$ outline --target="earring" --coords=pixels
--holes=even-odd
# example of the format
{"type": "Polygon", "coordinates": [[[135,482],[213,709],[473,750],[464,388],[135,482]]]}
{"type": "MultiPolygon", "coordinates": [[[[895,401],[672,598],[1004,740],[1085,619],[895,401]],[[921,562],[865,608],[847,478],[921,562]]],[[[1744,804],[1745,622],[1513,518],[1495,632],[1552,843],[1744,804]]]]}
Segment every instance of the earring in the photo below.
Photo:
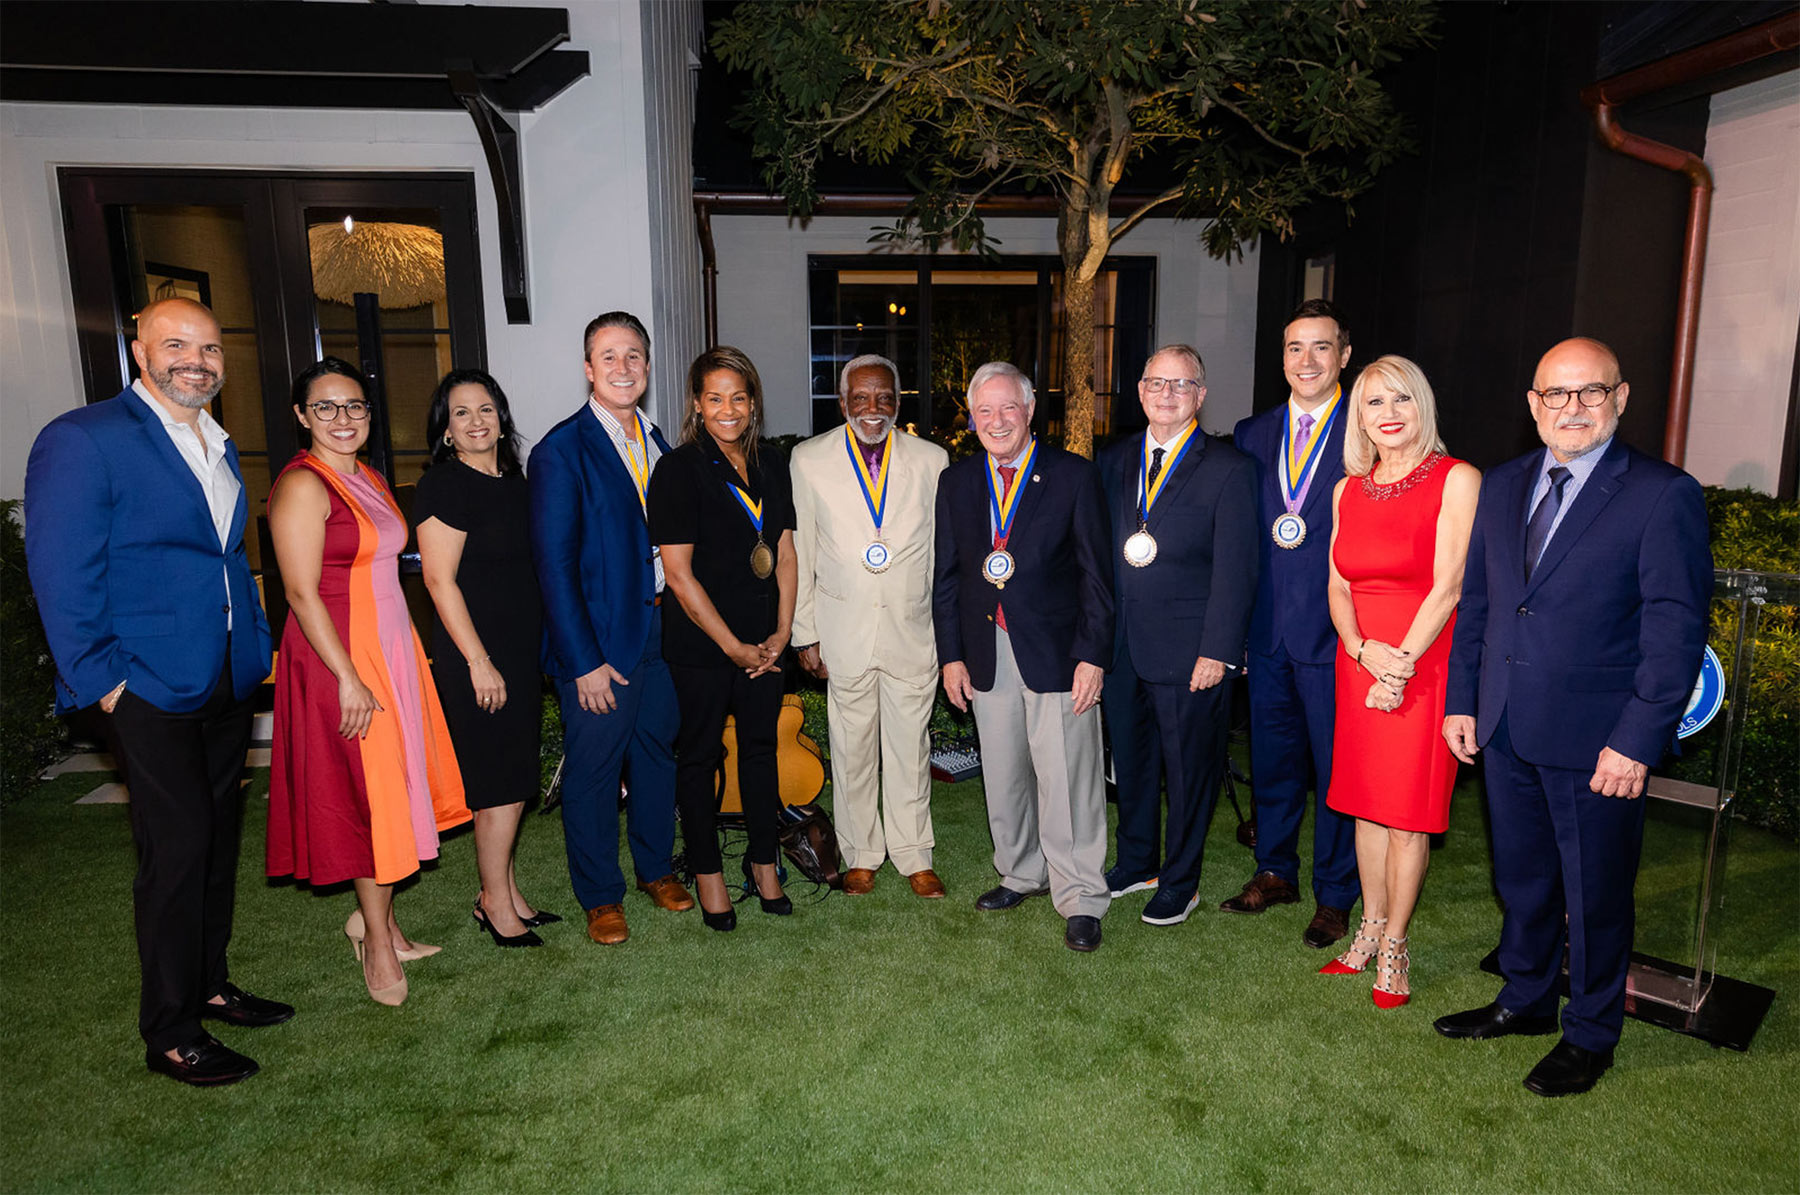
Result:
{"type": "Polygon", "coordinates": [[[446,445],[453,445],[453,440],[451,435],[447,430],[443,437],[443,443],[446,445]]]}

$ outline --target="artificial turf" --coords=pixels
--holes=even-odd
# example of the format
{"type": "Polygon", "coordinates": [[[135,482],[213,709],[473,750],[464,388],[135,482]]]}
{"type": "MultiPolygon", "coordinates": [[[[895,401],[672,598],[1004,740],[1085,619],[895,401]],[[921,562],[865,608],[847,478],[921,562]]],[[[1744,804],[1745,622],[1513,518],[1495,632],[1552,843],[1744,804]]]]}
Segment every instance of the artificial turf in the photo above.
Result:
{"type": "MultiPolygon", "coordinates": [[[[1173,929],[1141,925],[1142,893],[1115,903],[1098,954],[1068,952],[1048,900],[982,914],[971,903],[994,879],[978,782],[936,789],[937,866],[951,897],[921,902],[889,868],[870,897],[812,899],[796,880],[794,917],[765,917],[749,902],[730,936],[628,896],[632,941],[614,949],[589,944],[567,885],[557,818],[527,817],[517,863],[523,890],[568,920],[544,930],[544,949],[497,951],[468,918],[476,884],[470,835],[457,834],[396,905],[408,934],[446,949],[407,968],[412,997],[398,1010],[372,1004],[340,928],[353,898],[263,880],[264,780],[248,802],[232,966],[237,983],[300,1008],[286,1026],[215,1032],[262,1063],[263,1073],[233,1088],[195,1091],[146,1072],[135,1028],[137,978],[129,898],[133,859],[124,807],[72,805],[100,776],[52,780],[0,814],[0,1056],[6,1081],[0,1186],[17,1191],[1262,1191],[1793,1191],[1800,1188],[1795,1053],[1800,1040],[1800,847],[1744,826],[1733,830],[1719,970],[1780,993],[1751,1051],[1742,1054],[1627,1020],[1618,1064],[1588,1096],[1545,1101],[1519,1082],[1554,1039],[1448,1042],[1430,1031],[1434,1016],[1490,1001],[1497,982],[1475,968],[1498,934],[1479,787],[1465,779],[1412,929],[1414,1002],[1386,1014],[1370,1005],[1367,980],[1315,976],[1324,956],[1300,945],[1311,903],[1238,918],[1216,910],[1253,870],[1226,808],[1213,824],[1196,916],[1173,929]]],[[[1683,958],[1703,839],[1681,812],[1653,805],[1640,891],[1640,948],[1683,958]]]]}

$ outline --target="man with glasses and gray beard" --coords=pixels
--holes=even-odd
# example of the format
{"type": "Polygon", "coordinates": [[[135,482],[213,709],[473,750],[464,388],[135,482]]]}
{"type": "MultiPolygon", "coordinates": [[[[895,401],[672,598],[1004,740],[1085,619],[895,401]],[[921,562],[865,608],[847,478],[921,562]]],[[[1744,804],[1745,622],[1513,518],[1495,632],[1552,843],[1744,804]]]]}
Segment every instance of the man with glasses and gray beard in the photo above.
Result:
{"type": "Polygon", "coordinates": [[[293,1007],[251,995],[229,981],[227,966],[243,800],[240,787],[251,725],[250,698],[270,670],[270,634],[244,551],[247,503],[235,445],[206,409],[225,380],[220,325],[207,308],[183,298],[154,302],[139,314],[131,351],[143,375],[118,396],[64,413],[40,432],[30,455],[25,487],[26,543],[31,580],[57,671],[55,699],[59,713],[99,706],[130,795],[130,823],[140,859],[133,890],[141,982],[139,1024],[149,1069],[193,1085],[226,1085],[256,1073],[258,1065],[202,1030],[202,1017],[240,1026],[269,1026],[291,1018],[293,1007]]]}
{"type": "Polygon", "coordinates": [[[889,858],[920,898],[942,898],[946,891],[933,869],[928,727],[938,676],[931,607],[936,484],[949,459],[943,448],[897,429],[899,378],[893,361],[871,354],[851,359],[840,374],[839,399],[846,424],[796,445],[789,461],[797,523],[795,538],[799,577],[792,638],[806,672],[827,682],[835,826],[846,869],[843,889],[850,895],[868,894],[883,862],[889,858]]]}

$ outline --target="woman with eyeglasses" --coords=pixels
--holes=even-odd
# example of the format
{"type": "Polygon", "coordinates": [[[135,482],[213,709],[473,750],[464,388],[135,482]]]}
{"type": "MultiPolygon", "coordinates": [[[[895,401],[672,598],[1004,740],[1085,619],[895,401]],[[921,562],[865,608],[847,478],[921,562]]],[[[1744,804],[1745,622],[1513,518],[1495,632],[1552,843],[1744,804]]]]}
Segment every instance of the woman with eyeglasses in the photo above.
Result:
{"type": "Polygon", "coordinates": [[[412,505],[425,584],[433,599],[432,667],[461,768],[467,805],[474,811],[474,838],[480,884],[471,915],[498,947],[534,947],[543,944],[534,927],[561,920],[555,913],[536,911],[517,888],[512,856],[526,801],[536,793],[540,774],[542,617],[529,526],[529,493],[509,403],[498,382],[483,370],[463,369],[447,373],[433,393],[426,420],[433,461],[418,483],[412,505]]]}
{"type": "Polygon", "coordinates": [[[408,995],[403,963],[439,951],[406,937],[393,914],[393,885],[438,855],[439,832],[470,820],[454,750],[400,586],[397,561],[408,537],[405,521],[382,478],[357,461],[369,435],[371,409],[355,366],[328,356],[295,377],[292,409],[312,441],[279,474],[269,499],[270,527],[290,612],[278,653],[267,857],[267,874],[302,879],[317,887],[352,880],[358,902],[346,925],[369,994],[378,1004],[399,1005],[408,995]]]}
{"type": "Polygon", "coordinates": [[[1445,832],[1457,767],[1443,736],[1450,645],[1481,477],[1474,467],[1445,455],[1432,388],[1417,364],[1390,354],[1366,366],[1350,392],[1344,451],[1346,477],[1335,486],[1328,590],[1330,614],[1339,636],[1332,774],[1326,802],[1330,809],[1353,818],[1364,914],[1351,948],[1321,968],[1322,975],[1360,974],[1375,964],[1372,1000],[1379,1009],[1396,1009],[1410,1000],[1408,932],[1429,860],[1430,834],[1445,832]]]}

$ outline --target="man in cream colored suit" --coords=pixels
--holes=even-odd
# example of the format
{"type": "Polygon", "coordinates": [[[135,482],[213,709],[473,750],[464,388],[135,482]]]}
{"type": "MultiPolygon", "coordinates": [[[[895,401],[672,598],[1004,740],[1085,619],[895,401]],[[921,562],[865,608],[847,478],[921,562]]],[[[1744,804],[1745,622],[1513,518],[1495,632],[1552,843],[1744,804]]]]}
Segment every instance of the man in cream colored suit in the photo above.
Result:
{"type": "Polygon", "coordinates": [[[919,897],[941,898],[946,891],[932,868],[928,726],[938,677],[931,609],[935,486],[949,459],[943,448],[895,429],[899,386],[897,367],[885,357],[866,355],[850,360],[840,376],[839,397],[846,424],[798,444],[791,454],[799,580],[792,635],[805,670],[828,682],[828,713],[836,830],[846,866],[845,893],[868,894],[884,859],[891,859],[919,897]]]}

